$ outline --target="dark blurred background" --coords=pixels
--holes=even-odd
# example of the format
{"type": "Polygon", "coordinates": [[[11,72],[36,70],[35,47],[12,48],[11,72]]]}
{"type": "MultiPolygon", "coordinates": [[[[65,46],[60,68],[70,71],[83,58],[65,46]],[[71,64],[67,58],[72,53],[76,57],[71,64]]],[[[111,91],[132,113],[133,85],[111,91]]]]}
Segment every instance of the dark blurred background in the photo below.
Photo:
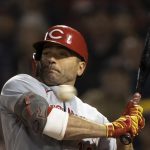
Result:
{"type": "MultiPolygon", "coordinates": [[[[150,25],[150,0],[70,0],[4,0],[0,0],[0,71],[0,89],[8,79],[13,76],[20,73],[26,73],[31,74],[31,64],[32,54],[34,51],[32,44],[37,41],[42,39],[49,26],[57,24],[65,24],[77,29],[83,34],[87,42],[89,53],[89,59],[87,71],[85,72],[84,76],[79,79],[76,85],[78,91],[78,95],[86,102],[94,106],[111,121],[119,117],[131,95],[134,93],[137,75],[137,71],[140,59],[141,53],[144,47],[146,33],[150,25]]],[[[146,119],[146,126],[139,135],[135,138],[134,143],[135,150],[150,150],[150,144],[149,138],[150,128],[150,79],[148,79],[143,92],[143,99],[141,104],[144,108],[144,115],[146,119]]],[[[2,132],[0,130],[0,150],[5,150],[4,145],[2,132]]],[[[118,149],[122,150],[121,143],[118,149]]]]}

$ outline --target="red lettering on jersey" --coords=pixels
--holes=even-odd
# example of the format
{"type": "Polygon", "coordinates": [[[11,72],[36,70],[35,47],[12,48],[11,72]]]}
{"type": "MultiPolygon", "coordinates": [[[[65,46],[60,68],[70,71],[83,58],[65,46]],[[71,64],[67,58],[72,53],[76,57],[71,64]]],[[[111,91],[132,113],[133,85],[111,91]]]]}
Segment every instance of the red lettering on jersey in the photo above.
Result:
{"type": "Polygon", "coordinates": [[[63,110],[63,109],[60,105],[56,105],[55,108],[59,108],[57,109],[63,110]]]}
{"type": "MultiPolygon", "coordinates": [[[[64,109],[59,105],[50,105],[50,107],[56,108],[62,110],[64,109]]],[[[69,114],[74,114],[73,110],[71,110],[68,106],[67,110],[69,114]]]]}

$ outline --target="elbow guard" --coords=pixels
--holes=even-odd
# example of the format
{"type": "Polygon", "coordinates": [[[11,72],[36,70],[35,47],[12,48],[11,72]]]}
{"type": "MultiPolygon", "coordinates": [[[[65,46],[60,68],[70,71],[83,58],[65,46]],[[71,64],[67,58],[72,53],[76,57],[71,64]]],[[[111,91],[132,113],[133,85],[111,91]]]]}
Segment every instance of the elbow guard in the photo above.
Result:
{"type": "Polygon", "coordinates": [[[24,124],[31,128],[31,129],[37,133],[43,134],[42,133],[47,121],[48,111],[50,112],[51,111],[50,108],[48,109],[49,106],[46,100],[42,97],[38,95],[31,92],[27,92],[29,93],[24,93],[19,99],[15,105],[14,110],[15,114],[22,120],[24,124]]]}

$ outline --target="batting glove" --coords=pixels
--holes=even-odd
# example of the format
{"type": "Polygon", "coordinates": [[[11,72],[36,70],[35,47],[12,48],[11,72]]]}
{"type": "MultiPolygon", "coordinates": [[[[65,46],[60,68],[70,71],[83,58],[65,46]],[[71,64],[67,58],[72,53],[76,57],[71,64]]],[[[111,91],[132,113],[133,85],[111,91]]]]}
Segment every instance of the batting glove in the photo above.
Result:
{"type": "Polygon", "coordinates": [[[115,121],[111,123],[107,123],[105,124],[106,126],[106,136],[109,137],[118,137],[123,134],[129,131],[131,127],[131,117],[129,116],[121,116],[120,118],[115,121]]]}
{"type": "Polygon", "coordinates": [[[143,128],[145,124],[144,121],[145,123],[143,116],[142,117],[143,108],[141,106],[137,105],[133,105],[131,108],[130,106],[129,115],[125,115],[120,117],[120,118],[115,121],[111,123],[107,123],[106,126],[107,137],[119,137],[119,136],[124,134],[128,132],[131,133],[131,136],[136,136],[138,134],[139,130],[143,128]]]}
{"type": "Polygon", "coordinates": [[[143,109],[139,104],[138,106],[139,99],[140,101],[141,95],[139,93],[135,93],[133,97],[134,98],[130,100],[127,105],[124,112],[123,111],[123,115],[127,115],[134,116],[138,117],[138,120],[139,130],[143,128],[144,128],[145,124],[145,120],[143,116],[143,109]]]}

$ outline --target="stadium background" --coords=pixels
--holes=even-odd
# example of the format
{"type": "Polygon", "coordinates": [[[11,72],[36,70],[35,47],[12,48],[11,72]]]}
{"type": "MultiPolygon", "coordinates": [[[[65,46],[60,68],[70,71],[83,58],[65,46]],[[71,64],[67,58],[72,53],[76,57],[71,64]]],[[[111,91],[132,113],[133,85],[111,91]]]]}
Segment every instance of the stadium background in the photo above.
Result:
{"type": "MultiPolygon", "coordinates": [[[[90,56],[87,70],[83,77],[79,78],[76,86],[78,90],[78,95],[86,102],[94,106],[104,114],[107,116],[110,121],[117,118],[121,113],[127,101],[134,92],[136,80],[136,75],[141,53],[143,49],[146,33],[150,24],[150,0],[70,0],[19,0],[1,0],[0,3],[0,89],[3,85],[10,77],[19,73],[27,73],[31,74],[31,57],[33,52],[32,43],[43,38],[43,32],[44,34],[49,26],[57,24],[65,24],[73,27],[79,30],[84,36],[87,42],[90,56]]],[[[146,119],[146,125],[143,131],[134,141],[135,150],[148,150],[150,146],[149,138],[150,128],[150,81],[148,80],[144,89],[143,100],[142,104],[145,110],[144,115],[146,119]]],[[[4,150],[3,145],[3,136],[0,130],[0,150],[4,150]]]]}

